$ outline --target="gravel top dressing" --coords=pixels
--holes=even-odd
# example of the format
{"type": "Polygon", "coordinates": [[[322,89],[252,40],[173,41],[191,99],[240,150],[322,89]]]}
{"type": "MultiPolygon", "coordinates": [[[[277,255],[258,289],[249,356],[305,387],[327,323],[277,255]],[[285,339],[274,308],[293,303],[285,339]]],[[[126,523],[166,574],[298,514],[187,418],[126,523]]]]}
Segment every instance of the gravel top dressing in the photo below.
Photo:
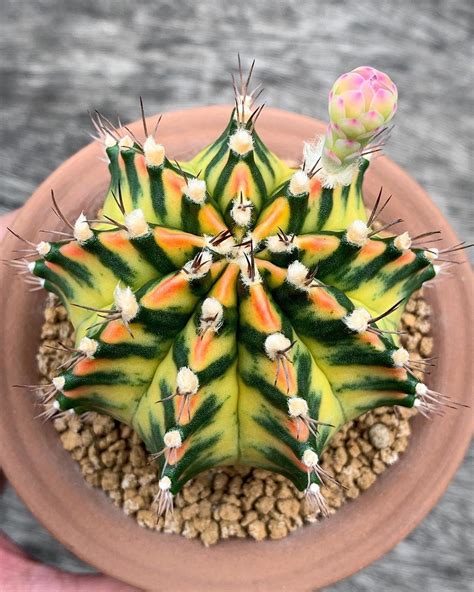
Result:
{"type": "MultiPolygon", "coordinates": [[[[158,518],[153,499],[158,491],[158,474],[137,434],[130,428],[106,416],[90,413],[80,417],[73,413],[66,413],[54,420],[62,445],[79,465],[84,478],[89,485],[100,488],[127,514],[134,517],[139,525],[167,533],[177,533],[187,538],[199,538],[206,547],[215,544],[221,539],[251,537],[258,541],[268,538],[280,539],[306,524],[319,519],[304,499],[304,493],[299,491],[284,477],[264,470],[241,466],[212,469],[189,481],[175,497],[175,509],[172,516],[158,518]]],[[[330,484],[321,488],[332,514],[348,500],[354,499],[373,484],[379,475],[395,462],[408,446],[410,433],[409,418],[415,414],[415,410],[403,408],[378,408],[345,425],[332,439],[322,458],[322,466],[341,486],[330,484]]],[[[51,296],[45,309],[37,366],[45,383],[50,382],[67,353],[56,349],[58,342],[73,346],[73,331],[64,308],[51,296]]],[[[430,357],[433,349],[433,341],[430,335],[430,308],[419,292],[409,300],[402,321],[402,329],[408,333],[401,337],[401,342],[409,351],[412,360],[430,357]]]]}

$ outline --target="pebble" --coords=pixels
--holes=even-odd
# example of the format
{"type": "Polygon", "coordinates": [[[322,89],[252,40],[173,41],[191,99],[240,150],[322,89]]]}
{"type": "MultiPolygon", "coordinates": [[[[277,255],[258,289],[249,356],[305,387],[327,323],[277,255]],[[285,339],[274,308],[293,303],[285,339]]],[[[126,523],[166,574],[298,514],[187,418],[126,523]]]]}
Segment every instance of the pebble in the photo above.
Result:
{"type": "Polygon", "coordinates": [[[388,447],[392,443],[393,439],[392,435],[388,427],[383,423],[376,423],[370,428],[368,433],[370,442],[375,448],[379,450],[388,447]]]}
{"type": "MultiPolygon", "coordinates": [[[[319,518],[301,493],[284,477],[265,470],[243,466],[215,468],[194,478],[175,497],[175,510],[172,518],[158,517],[153,499],[158,491],[156,467],[148,461],[148,455],[136,433],[128,426],[119,423],[106,416],[93,414],[85,421],[72,414],[55,419],[53,423],[63,446],[79,464],[84,478],[89,485],[103,489],[114,503],[135,519],[140,526],[168,533],[178,533],[185,537],[198,539],[208,548],[222,539],[247,536],[257,541],[283,538],[306,523],[313,523],[319,518]]],[[[399,408],[396,415],[391,407],[369,412],[344,426],[332,439],[322,458],[323,468],[348,489],[331,484],[323,486],[322,490],[332,514],[348,500],[355,499],[407,449],[410,433],[410,418],[415,412],[411,409],[399,408]]],[[[46,319],[42,329],[42,341],[38,355],[38,366],[45,379],[51,380],[64,358],[62,353],[43,346],[55,345],[59,337],[72,346],[72,332],[65,309],[50,298],[44,314],[46,319]]],[[[433,340],[430,334],[430,307],[417,293],[408,303],[402,318],[402,327],[408,333],[400,338],[414,359],[432,356],[433,340]]]]}

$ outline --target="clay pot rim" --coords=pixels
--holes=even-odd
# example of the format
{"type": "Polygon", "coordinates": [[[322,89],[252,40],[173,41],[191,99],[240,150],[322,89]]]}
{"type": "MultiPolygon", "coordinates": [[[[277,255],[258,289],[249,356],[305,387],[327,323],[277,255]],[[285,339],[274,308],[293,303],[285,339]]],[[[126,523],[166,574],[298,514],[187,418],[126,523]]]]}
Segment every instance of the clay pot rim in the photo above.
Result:
{"type": "MultiPolygon", "coordinates": [[[[248,540],[229,540],[207,551],[197,542],[144,530],[114,507],[102,492],[89,488],[67,453],[59,446],[53,428],[33,420],[32,404],[9,386],[35,374],[34,354],[37,344],[24,332],[19,334],[14,312],[23,310],[26,326],[38,327],[41,320],[40,299],[25,296],[8,268],[0,270],[0,279],[18,293],[13,304],[6,289],[1,292],[0,315],[5,328],[0,337],[0,351],[4,352],[0,365],[0,385],[4,412],[0,416],[0,465],[24,502],[41,522],[74,553],[99,569],[133,585],[153,590],[162,578],[170,592],[242,590],[251,586],[253,590],[312,590],[345,578],[379,558],[407,535],[425,516],[438,501],[461,462],[470,440],[472,427],[468,414],[446,417],[430,424],[417,417],[409,448],[402,458],[356,501],[346,505],[328,520],[300,530],[283,540],[258,543],[248,540]],[[75,514],[74,508],[80,507],[91,514],[85,521],[75,514]],[[158,567],[148,553],[163,560],[158,567]],[[393,505],[392,521],[387,513],[388,505],[393,505]],[[178,568],[182,557],[186,562],[186,569],[178,568]],[[419,454],[426,456],[426,462],[420,463],[419,454]],[[449,454],[443,453],[451,443],[449,454]],[[411,477],[415,484],[410,490],[411,477]]],[[[467,265],[444,290],[450,306],[438,307],[440,298],[435,292],[432,299],[438,314],[434,337],[437,351],[444,354],[435,376],[440,389],[449,382],[459,391],[458,401],[469,402],[469,334],[460,322],[462,310],[473,310],[467,265]],[[457,337],[463,346],[454,352],[445,331],[448,326],[457,326],[457,337]],[[450,374],[450,365],[456,362],[463,372],[450,374]]],[[[48,227],[54,227],[51,216],[43,211],[51,187],[63,189],[66,196],[81,189],[78,179],[72,173],[79,171],[88,189],[83,191],[83,201],[91,193],[97,200],[107,177],[105,165],[97,164],[95,157],[100,154],[99,145],[91,144],[66,161],[37,189],[16,220],[14,229],[32,230],[42,212],[48,227]]],[[[450,245],[459,242],[447,222],[422,189],[394,163],[383,157],[374,162],[368,171],[366,187],[372,200],[382,178],[387,191],[401,186],[410,204],[397,204],[411,213],[414,220],[409,230],[441,228],[450,245]]],[[[215,137],[228,119],[230,106],[213,106],[167,113],[160,127],[160,138],[172,154],[182,158],[215,137]]],[[[300,152],[300,140],[312,138],[322,131],[321,124],[310,118],[275,109],[265,109],[257,127],[264,140],[282,156],[296,158],[300,152]]],[[[64,209],[78,212],[72,194],[64,209]]],[[[8,236],[2,244],[4,249],[10,249],[15,240],[8,236]]],[[[141,123],[135,122],[130,129],[140,135],[141,123]]],[[[392,202],[390,215],[400,210],[392,202]]]]}

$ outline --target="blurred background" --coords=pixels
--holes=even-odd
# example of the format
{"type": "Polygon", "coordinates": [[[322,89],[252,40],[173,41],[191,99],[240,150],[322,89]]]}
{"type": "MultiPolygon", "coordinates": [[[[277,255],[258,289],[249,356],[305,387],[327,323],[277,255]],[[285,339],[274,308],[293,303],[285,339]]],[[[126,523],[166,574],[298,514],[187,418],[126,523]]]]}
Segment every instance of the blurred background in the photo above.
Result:
{"type": "MultiPolygon", "coordinates": [[[[241,1],[183,0],[114,0],[0,0],[0,11],[2,154],[1,159],[0,214],[21,206],[40,182],[64,160],[89,142],[89,110],[98,109],[106,115],[128,121],[139,118],[138,97],[142,95],[148,114],[192,106],[233,101],[230,73],[235,72],[238,51],[247,67],[254,57],[257,61],[254,81],[263,82],[266,104],[325,119],[328,90],[338,75],[360,65],[371,65],[387,72],[398,85],[400,97],[396,125],[386,151],[428,191],[463,240],[472,237],[473,103],[473,36],[474,6],[471,0],[420,0],[416,2],[276,0],[241,1]]],[[[386,557],[348,580],[329,588],[335,591],[457,591],[473,591],[474,571],[472,561],[472,451],[445,495],[423,524],[386,557]]],[[[0,498],[0,527],[24,549],[41,561],[75,572],[92,571],[55,541],[28,512],[9,487],[0,498]]]]}

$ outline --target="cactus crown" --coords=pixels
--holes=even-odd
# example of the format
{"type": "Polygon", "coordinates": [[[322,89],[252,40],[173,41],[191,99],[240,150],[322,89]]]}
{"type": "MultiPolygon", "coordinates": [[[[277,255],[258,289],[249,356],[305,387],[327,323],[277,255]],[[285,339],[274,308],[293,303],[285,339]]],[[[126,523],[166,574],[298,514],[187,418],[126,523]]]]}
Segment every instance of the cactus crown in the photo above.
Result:
{"type": "Polygon", "coordinates": [[[341,425],[373,407],[386,405],[419,406],[423,413],[436,410],[441,400],[413,375],[407,351],[397,345],[397,327],[405,298],[435,276],[435,250],[415,247],[408,233],[383,237],[373,226],[387,201],[380,194],[371,215],[367,216],[361,189],[371,153],[381,148],[381,138],[396,108],[396,87],[386,75],[371,68],[360,68],[339,78],[330,94],[330,125],[319,143],[306,146],[303,166],[293,170],[265,146],[255,129],[262,108],[255,105],[256,93],[249,90],[249,78],[235,85],[235,106],[223,133],[189,162],[170,161],[156,131],[150,134],[144,117],[144,142],[98,115],[95,124],[108,156],[111,182],[98,220],[89,220],[81,212],[74,224],[64,219],[53,196],[54,208],[70,229],[59,242],[31,243],[30,283],[59,295],[77,332],[68,367],[40,395],[50,406],[45,415],[70,410],[104,412],[134,427],[161,469],[159,500],[160,512],[170,508],[173,494],[198,472],[216,465],[241,463],[276,471],[288,477],[322,512],[326,511],[319,486],[329,477],[318,463],[325,445],[341,425]]]}

